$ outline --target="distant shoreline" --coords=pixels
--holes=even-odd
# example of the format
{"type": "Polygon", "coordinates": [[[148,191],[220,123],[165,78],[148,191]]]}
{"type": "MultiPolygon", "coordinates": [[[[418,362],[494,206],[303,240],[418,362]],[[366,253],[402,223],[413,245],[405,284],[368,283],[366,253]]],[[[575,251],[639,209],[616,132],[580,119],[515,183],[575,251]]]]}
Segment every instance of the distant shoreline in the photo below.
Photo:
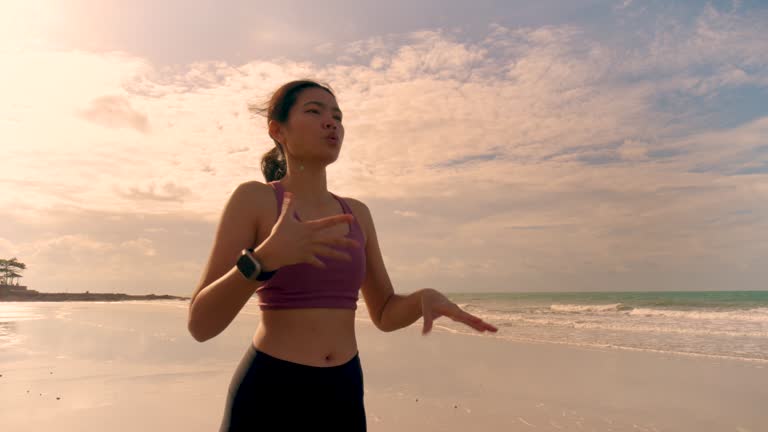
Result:
{"type": "Polygon", "coordinates": [[[132,295],[121,293],[45,293],[32,291],[34,292],[16,292],[0,295],[0,302],[39,301],[114,301],[137,300],[189,300],[189,298],[169,295],[158,295],[154,294],[140,295],[132,295]]]}

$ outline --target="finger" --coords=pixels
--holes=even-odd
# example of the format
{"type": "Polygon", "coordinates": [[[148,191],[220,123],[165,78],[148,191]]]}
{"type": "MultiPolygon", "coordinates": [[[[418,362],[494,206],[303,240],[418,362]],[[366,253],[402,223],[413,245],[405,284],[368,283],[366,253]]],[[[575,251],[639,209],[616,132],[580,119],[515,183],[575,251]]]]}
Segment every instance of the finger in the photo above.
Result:
{"type": "Polygon", "coordinates": [[[490,331],[495,332],[499,329],[477,317],[473,316],[464,320],[465,323],[476,329],[480,331],[490,331]]]}
{"type": "Polygon", "coordinates": [[[338,239],[338,241],[337,245],[341,247],[356,248],[360,248],[362,247],[361,243],[353,239],[350,239],[345,237],[345,238],[338,239]]]}
{"type": "Polygon", "coordinates": [[[320,260],[316,257],[315,256],[311,256],[308,260],[307,262],[315,267],[323,269],[327,268],[327,266],[320,260]]]}
{"type": "Polygon", "coordinates": [[[285,192],[283,198],[281,214],[287,214],[287,211],[293,209],[293,194],[289,192],[285,192]]]}
{"type": "Polygon", "coordinates": [[[298,220],[295,213],[295,205],[294,201],[295,201],[294,195],[290,192],[285,192],[283,198],[282,207],[280,217],[290,217],[282,215],[288,215],[293,216],[294,220],[298,220]]]}
{"type": "Polygon", "coordinates": [[[455,321],[464,323],[480,331],[485,331],[487,330],[496,332],[498,329],[482,320],[483,319],[467,312],[462,309],[457,305],[453,304],[450,310],[446,315],[455,321]]]}
{"type": "MultiPolygon", "coordinates": [[[[461,311],[459,315],[456,318],[457,321],[463,322],[471,326],[476,329],[480,330],[484,330],[488,329],[489,324],[486,323],[480,318],[464,311],[461,311]]],[[[493,328],[492,326],[489,327],[493,328]]]]}
{"type": "Polygon", "coordinates": [[[334,258],[350,261],[352,257],[347,253],[342,252],[332,249],[328,247],[319,245],[320,246],[315,246],[314,250],[315,254],[319,254],[324,256],[328,256],[334,258]]]}
{"type": "Polygon", "coordinates": [[[327,228],[343,223],[349,223],[354,220],[354,216],[349,214],[341,214],[339,215],[335,215],[315,220],[309,222],[311,226],[317,230],[321,230],[327,228]]]}
{"type": "Polygon", "coordinates": [[[478,323],[482,322],[482,319],[476,316],[466,313],[465,312],[465,317],[468,321],[478,323]]]}
{"type": "Polygon", "coordinates": [[[431,311],[427,309],[423,311],[423,317],[424,323],[423,330],[422,334],[425,335],[431,331],[433,322],[431,311]]]}
{"type": "Polygon", "coordinates": [[[461,321],[463,322],[469,326],[475,329],[475,330],[482,331],[488,330],[486,326],[481,323],[479,323],[468,321],[461,321]]]}
{"type": "Polygon", "coordinates": [[[358,248],[362,246],[357,240],[351,239],[341,235],[323,235],[315,237],[315,242],[333,246],[345,247],[350,248],[358,248]]]}
{"type": "Polygon", "coordinates": [[[457,305],[451,304],[445,314],[447,316],[455,321],[470,322],[477,319],[476,317],[463,310],[457,305]]]}

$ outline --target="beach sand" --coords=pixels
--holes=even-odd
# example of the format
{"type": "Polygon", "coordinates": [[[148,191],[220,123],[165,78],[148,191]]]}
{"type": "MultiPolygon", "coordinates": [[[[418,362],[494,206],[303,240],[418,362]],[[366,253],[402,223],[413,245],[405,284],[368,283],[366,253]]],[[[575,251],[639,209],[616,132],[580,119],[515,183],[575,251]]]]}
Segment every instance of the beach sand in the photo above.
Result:
{"type": "MultiPolygon", "coordinates": [[[[379,332],[362,314],[357,316],[357,337],[364,374],[368,431],[740,431],[768,431],[768,367],[765,363],[626,350],[504,340],[493,334],[459,334],[440,328],[441,317],[431,335],[421,336],[421,319],[411,327],[390,333],[379,332]]],[[[39,343],[43,327],[17,326],[16,343],[0,355],[0,431],[217,431],[231,374],[248,345],[259,312],[238,319],[222,334],[202,345],[184,333],[183,309],[169,306],[163,314],[165,331],[152,333],[136,328],[124,332],[117,323],[112,329],[94,329],[92,334],[85,333],[79,320],[55,321],[57,337],[39,343]]],[[[114,317],[131,305],[112,306],[114,317]]]]}

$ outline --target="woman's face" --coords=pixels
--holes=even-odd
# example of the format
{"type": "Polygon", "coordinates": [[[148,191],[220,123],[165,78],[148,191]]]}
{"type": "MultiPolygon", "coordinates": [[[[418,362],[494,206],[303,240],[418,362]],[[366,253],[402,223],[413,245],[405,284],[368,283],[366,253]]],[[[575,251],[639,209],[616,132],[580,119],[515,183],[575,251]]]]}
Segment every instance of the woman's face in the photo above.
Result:
{"type": "Polygon", "coordinates": [[[287,150],[290,155],[301,160],[311,159],[324,161],[329,164],[337,159],[344,136],[344,127],[342,123],[342,115],[334,97],[325,90],[318,88],[307,88],[300,92],[296,102],[291,109],[287,124],[281,126],[277,132],[278,141],[283,144],[287,143],[287,150]],[[330,135],[336,136],[335,140],[327,138],[330,135]]]}

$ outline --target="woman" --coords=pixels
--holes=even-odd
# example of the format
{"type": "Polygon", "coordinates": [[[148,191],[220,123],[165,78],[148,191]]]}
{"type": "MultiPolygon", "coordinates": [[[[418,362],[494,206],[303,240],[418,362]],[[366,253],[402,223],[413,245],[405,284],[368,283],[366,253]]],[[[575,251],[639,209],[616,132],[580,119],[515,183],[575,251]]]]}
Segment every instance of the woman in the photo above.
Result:
{"type": "Polygon", "coordinates": [[[436,290],[428,288],[406,295],[395,295],[384,265],[369,208],[357,199],[339,197],[327,190],[326,167],[338,158],[344,136],[343,116],[330,89],[311,80],[291,81],[278,89],[261,112],[266,114],[269,134],[275,145],[262,159],[262,170],[267,182],[249,181],[238,186],[228,200],[219,223],[208,264],[190,302],[189,331],[198,342],[210,339],[225,329],[253,294],[257,293],[262,320],[230,383],[221,431],[270,430],[268,424],[284,430],[297,430],[304,425],[321,430],[366,431],[366,422],[363,395],[363,376],[354,330],[358,291],[362,292],[372,323],[379,329],[387,333],[407,326],[424,316],[423,334],[427,334],[436,318],[444,315],[482,331],[498,331],[495,327],[466,312],[436,290]]]}

